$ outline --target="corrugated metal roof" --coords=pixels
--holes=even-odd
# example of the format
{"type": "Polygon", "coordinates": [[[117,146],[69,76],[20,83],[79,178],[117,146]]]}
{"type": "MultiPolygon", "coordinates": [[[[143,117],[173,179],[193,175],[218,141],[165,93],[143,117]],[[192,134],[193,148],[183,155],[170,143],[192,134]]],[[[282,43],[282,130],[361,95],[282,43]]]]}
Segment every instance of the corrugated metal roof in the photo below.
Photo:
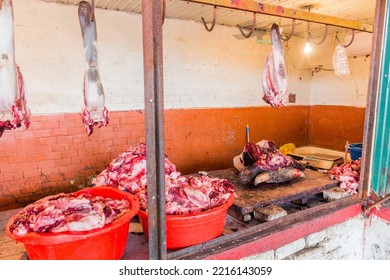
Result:
{"type": "MultiPolygon", "coordinates": [[[[263,0],[254,0],[252,1],[281,6],[287,8],[308,11],[319,14],[345,19],[357,21],[372,25],[374,24],[375,0],[342,0],[263,0]]],[[[211,23],[213,12],[213,7],[209,5],[200,4],[179,0],[165,0],[166,4],[166,18],[172,18],[184,20],[192,20],[197,22],[201,22],[201,17],[205,18],[206,22],[211,23]]],[[[252,13],[236,10],[224,8],[217,8],[217,13],[216,24],[235,27],[239,24],[244,27],[252,27],[252,13]]],[[[95,4],[97,8],[116,10],[133,13],[141,13],[142,7],[142,0],[95,0],[95,4]]],[[[256,29],[266,31],[270,29],[272,23],[276,22],[286,31],[284,32],[289,34],[293,20],[279,17],[258,14],[256,17],[256,29]]],[[[324,25],[313,23],[310,24],[310,32],[315,37],[322,37],[324,30],[324,25]]],[[[308,25],[305,21],[296,21],[296,36],[302,36],[307,33],[308,25]]],[[[77,5],[81,0],[43,0],[47,2],[56,2],[66,4],[77,5]]],[[[327,31],[331,34],[337,31],[345,31],[345,29],[334,27],[329,27],[327,31]]]]}

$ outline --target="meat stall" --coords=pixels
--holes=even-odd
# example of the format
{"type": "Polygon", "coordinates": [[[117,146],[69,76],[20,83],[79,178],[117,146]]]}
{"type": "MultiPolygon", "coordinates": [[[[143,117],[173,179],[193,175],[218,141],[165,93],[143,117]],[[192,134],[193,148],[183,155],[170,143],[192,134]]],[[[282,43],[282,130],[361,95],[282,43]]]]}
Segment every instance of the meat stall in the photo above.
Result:
{"type": "MultiPolygon", "coordinates": [[[[340,180],[331,179],[328,173],[294,159],[291,154],[282,154],[276,147],[265,149],[278,155],[268,160],[278,159],[278,165],[266,164],[247,151],[246,156],[251,155],[250,161],[242,159],[243,168],[232,167],[235,158],[249,142],[244,132],[245,124],[251,122],[251,138],[275,140],[279,147],[292,139],[300,147],[312,141],[340,150],[340,143],[344,143],[343,134],[333,143],[306,122],[308,117],[318,118],[317,110],[329,110],[320,106],[302,105],[294,106],[295,98],[301,98],[299,81],[329,71],[321,64],[306,70],[292,70],[289,49],[302,43],[301,36],[306,35],[319,38],[325,26],[325,34],[319,45],[326,40],[326,35],[329,31],[339,43],[343,45],[337,34],[340,29],[353,30],[351,44],[355,31],[373,33],[373,24],[316,14],[316,5],[297,7],[292,3],[285,7],[251,1],[138,1],[121,1],[109,7],[101,1],[82,2],[68,1],[63,5],[30,0],[40,8],[52,9],[64,17],[72,14],[77,4],[82,43],[79,59],[84,72],[82,87],[84,106],[81,114],[83,133],[71,132],[80,126],[79,112],[61,115],[53,123],[53,132],[42,123],[51,123],[50,117],[34,115],[30,121],[30,110],[25,103],[19,68],[14,64],[14,98],[23,100],[21,109],[5,103],[1,110],[8,113],[2,115],[3,141],[31,141],[39,136],[37,161],[32,160],[32,153],[27,151],[16,153],[30,163],[24,165],[29,170],[22,173],[23,178],[29,178],[27,185],[31,189],[42,184],[54,183],[51,190],[41,188],[36,195],[41,197],[64,190],[64,185],[68,185],[68,191],[92,185],[107,185],[124,177],[128,180],[133,171],[125,170],[122,177],[111,177],[107,173],[118,174],[112,167],[128,161],[112,160],[130,146],[145,142],[145,151],[141,169],[143,183],[140,201],[147,212],[148,228],[146,233],[137,219],[132,221],[129,243],[123,258],[184,259],[227,257],[224,253],[239,245],[235,257],[244,258],[244,247],[267,234],[280,232],[306,222],[316,224],[312,230],[302,229],[299,234],[310,234],[357,215],[362,201],[368,197],[369,189],[368,176],[371,159],[368,155],[372,140],[369,125],[364,130],[364,138],[355,135],[354,127],[339,126],[346,131],[348,139],[364,141],[365,150],[362,159],[362,177],[354,173],[353,180],[360,180],[346,198],[330,202],[323,199],[323,193],[338,186],[340,180]],[[244,110],[219,108],[218,104],[210,111],[190,107],[194,97],[179,96],[185,109],[167,110],[166,103],[173,104],[176,97],[170,98],[175,78],[168,75],[167,84],[163,75],[165,64],[170,71],[177,62],[169,60],[170,51],[163,51],[163,42],[166,37],[170,46],[183,41],[184,31],[176,38],[173,31],[178,28],[174,13],[186,6],[198,9],[205,15],[213,11],[212,27],[208,27],[204,16],[189,28],[199,27],[201,20],[208,34],[213,34],[216,22],[231,32],[238,22],[247,22],[238,26],[242,37],[233,39],[244,44],[257,55],[254,46],[262,45],[261,82],[256,87],[261,88],[259,111],[250,108],[252,97],[248,95],[244,110]],[[166,251],[166,226],[171,204],[167,205],[167,173],[177,176],[169,179],[185,185],[184,192],[192,203],[203,205],[204,201],[188,182],[188,178],[200,186],[216,180],[229,182],[226,190],[234,189],[235,197],[229,208],[222,234],[187,248],[166,251]],[[115,108],[115,92],[124,87],[123,81],[103,72],[111,60],[104,59],[104,50],[112,47],[111,35],[99,21],[106,22],[113,14],[102,9],[117,9],[142,14],[143,108],[121,115],[121,100],[115,108]],[[288,207],[286,215],[264,222],[254,218],[258,209],[270,207],[288,207]],[[266,125],[258,118],[251,118],[247,115],[272,119],[278,115],[281,127],[276,130],[274,125],[266,125]],[[323,225],[319,222],[324,214],[331,217],[333,213],[346,213],[343,219],[329,218],[323,225]],[[176,170],[167,161],[167,152],[185,176],[175,175],[176,170]],[[54,155],[46,156],[43,146],[51,143],[55,145],[54,155]],[[22,117],[12,119],[11,107],[25,112],[22,117]],[[99,72],[97,62],[97,32],[102,27],[99,42],[99,72]],[[93,149],[91,158],[86,160],[89,146],[93,149]],[[199,128],[192,127],[198,118],[202,124],[199,128]],[[72,121],[61,128],[61,119],[72,121]],[[242,43],[254,36],[257,42],[242,43]],[[292,114],[300,121],[292,125],[292,114]],[[233,25],[227,14],[234,13],[233,25]],[[256,20],[260,15],[266,16],[267,20],[256,20]],[[291,29],[291,35],[285,35],[286,27],[291,29]],[[127,122],[138,125],[134,130],[127,122]],[[23,123],[25,131],[17,131],[23,123]],[[110,81],[118,83],[117,87],[111,86],[110,81]],[[294,71],[294,77],[290,81],[289,74],[294,71]],[[24,138],[21,133],[32,133],[24,138]],[[262,34],[265,25],[268,33],[262,34]],[[34,126],[34,121],[43,127],[34,126]],[[48,171],[47,166],[57,171],[48,171]],[[72,163],[78,170],[71,169],[72,163]],[[111,169],[104,173],[109,164],[111,169]],[[115,109],[109,112],[110,105],[115,109]],[[171,33],[163,31],[166,27],[171,33]]],[[[376,15],[378,28],[372,58],[379,59],[377,54],[381,42],[382,18],[379,7],[376,15]]],[[[9,205],[18,201],[19,207],[35,198],[15,199],[18,190],[10,190],[7,197],[9,205]]],[[[27,68],[27,84],[34,91],[35,82],[31,80],[31,70],[22,52],[22,69],[27,68]]],[[[8,183],[15,180],[17,163],[5,157],[13,175],[2,179],[8,183]]],[[[365,112],[365,123],[372,122],[375,117],[370,101],[365,112]]],[[[228,199],[223,191],[217,195],[214,191],[211,197],[221,205],[228,199]]],[[[129,63],[129,56],[114,58],[119,68],[129,63]]],[[[182,54],[182,63],[191,65],[196,59],[186,62],[186,52],[184,47],[178,51],[182,54]]],[[[17,9],[26,12],[28,7],[15,0],[17,9]]],[[[379,72],[377,64],[371,64],[370,74],[379,72]]],[[[370,78],[369,88],[375,89],[378,85],[370,78]]],[[[127,13],[118,12],[118,18],[127,19],[127,13]]],[[[132,31],[135,39],[141,40],[140,33],[132,31]]],[[[226,100],[216,93],[217,103],[226,100]]],[[[131,16],[132,21],[139,21],[140,16],[131,16]]],[[[132,186],[121,189],[129,192],[133,191],[132,186]]],[[[221,78],[225,84],[230,74],[221,78]]],[[[294,241],[292,237],[278,244],[294,241]]],[[[212,50],[214,43],[203,47],[212,50]]],[[[58,61],[63,61],[65,56],[62,52],[58,61]]],[[[212,82],[200,83],[207,88],[212,82]]],[[[363,130],[364,123],[358,123],[358,128],[363,130]]],[[[10,2],[2,0],[2,8],[10,2]]],[[[243,78],[240,74],[235,73],[239,80],[243,78]]],[[[2,17],[7,9],[1,9],[2,17]]],[[[1,171],[4,175],[6,168],[2,167],[1,171]]],[[[207,69],[209,76],[214,71],[207,69]]],[[[32,103],[34,109],[41,108],[32,103]]],[[[190,19],[198,16],[189,14],[190,19]]]]}

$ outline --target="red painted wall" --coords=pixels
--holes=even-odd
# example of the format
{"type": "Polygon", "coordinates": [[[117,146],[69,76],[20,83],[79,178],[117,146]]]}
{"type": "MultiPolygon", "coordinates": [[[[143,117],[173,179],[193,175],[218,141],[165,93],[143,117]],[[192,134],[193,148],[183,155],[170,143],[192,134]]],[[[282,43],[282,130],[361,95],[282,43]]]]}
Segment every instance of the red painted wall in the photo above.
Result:
{"type": "MultiPolygon", "coordinates": [[[[79,114],[69,114],[33,116],[28,130],[5,131],[0,140],[0,211],[26,205],[44,196],[60,192],[67,192],[75,190],[80,186],[88,186],[90,178],[105,168],[109,162],[129,147],[145,141],[144,130],[144,113],[140,111],[110,112],[110,123],[107,127],[95,128],[93,133],[89,138],[86,134],[79,114]]],[[[232,158],[241,152],[245,144],[246,138],[245,130],[246,124],[250,124],[250,141],[258,141],[264,139],[272,140],[279,146],[285,143],[292,142],[298,146],[310,143],[332,148],[341,146],[346,139],[344,129],[349,133],[356,132],[356,138],[346,137],[351,141],[361,141],[363,126],[362,111],[347,107],[350,113],[346,114],[346,108],[334,106],[291,106],[278,109],[263,107],[227,109],[205,109],[167,110],[164,115],[165,139],[165,149],[168,156],[182,174],[188,174],[202,170],[207,171],[232,167],[232,158]],[[349,115],[357,113],[361,114],[359,118],[352,122],[353,126],[346,121],[349,115]],[[324,116],[323,112],[331,112],[330,119],[324,116]]]]}

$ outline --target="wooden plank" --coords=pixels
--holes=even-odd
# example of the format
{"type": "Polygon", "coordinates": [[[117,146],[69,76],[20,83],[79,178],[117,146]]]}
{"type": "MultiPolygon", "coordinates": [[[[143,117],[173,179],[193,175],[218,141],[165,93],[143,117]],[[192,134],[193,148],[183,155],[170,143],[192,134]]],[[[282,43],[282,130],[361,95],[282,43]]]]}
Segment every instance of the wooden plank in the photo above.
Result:
{"type": "Polygon", "coordinates": [[[310,22],[318,23],[333,26],[368,32],[373,33],[373,25],[367,24],[361,22],[343,19],[305,11],[288,8],[280,6],[262,3],[257,3],[253,1],[243,1],[221,0],[183,0],[183,1],[216,6],[225,8],[234,9],[280,17],[300,20],[310,22]]]}
{"type": "Polygon", "coordinates": [[[272,204],[280,204],[307,197],[321,192],[326,189],[331,188],[337,185],[337,181],[329,179],[329,178],[326,174],[308,169],[304,171],[306,178],[300,178],[281,184],[270,184],[264,183],[257,187],[249,184],[245,185],[238,183],[238,171],[234,168],[226,169],[207,172],[209,175],[215,177],[228,180],[235,186],[238,196],[235,200],[234,204],[229,209],[230,213],[235,211],[235,217],[252,213],[255,208],[263,207],[272,204]]]}

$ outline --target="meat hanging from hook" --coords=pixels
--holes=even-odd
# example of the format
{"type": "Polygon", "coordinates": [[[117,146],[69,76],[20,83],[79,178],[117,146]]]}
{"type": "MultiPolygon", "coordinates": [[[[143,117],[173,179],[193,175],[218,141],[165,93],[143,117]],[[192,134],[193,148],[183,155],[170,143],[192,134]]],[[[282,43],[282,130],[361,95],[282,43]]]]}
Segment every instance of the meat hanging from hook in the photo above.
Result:
{"type": "Polygon", "coordinates": [[[287,36],[283,36],[280,31],[281,30],[278,30],[279,34],[280,34],[281,38],[283,41],[287,41],[290,40],[295,33],[296,20],[294,19],[293,18],[293,22],[291,31],[289,35],[287,36]]]}
{"type": "Polygon", "coordinates": [[[342,44],[337,35],[338,32],[337,31],[335,37],[341,46],[345,48],[349,47],[352,43],[353,43],[355,34],[355,30],[352,30],[352,37],[350,42],[349,43],[344,45],[345,44],[342,44]]]}
{"type": "Polygon", "coordinates": [[[249,38],[253,33],[255,28],[256,22],[256,13],[253,13],[252,27],[249,33],[247,34],[246,35],[242,28],[238,23],[237,26],[239,29],[241,33],[245,38],[249,38]]]}
{"type": "Polygon", "coordinates": [[[212,25],[209,27],[208,27],[204,18],[205,17],[201,17],[202,22],[205,28],[208,32],[211,32],[215,26],[216,22],[216,12],[217,6],[214,6],[213,11],[213,18],[212,25]]]}

